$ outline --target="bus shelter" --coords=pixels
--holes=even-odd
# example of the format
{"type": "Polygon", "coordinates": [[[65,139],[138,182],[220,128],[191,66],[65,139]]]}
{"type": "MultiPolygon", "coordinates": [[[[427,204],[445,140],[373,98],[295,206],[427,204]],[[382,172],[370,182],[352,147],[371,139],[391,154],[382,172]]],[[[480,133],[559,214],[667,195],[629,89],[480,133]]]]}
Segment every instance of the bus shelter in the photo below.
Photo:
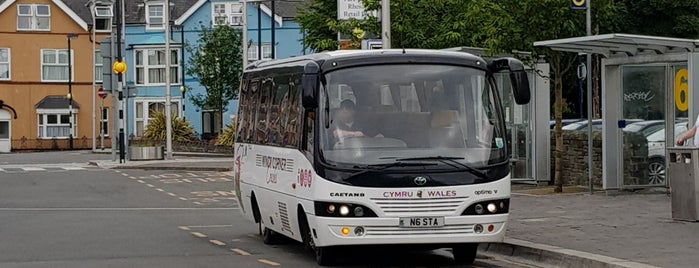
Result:
{"type": "MultiPolygon", "coordinates": [[[[590,53],[603,55],[601,73],[602,127],[602,187],[608,192],[613,192],[618,190],[648,187],[667,186],[665,171],[667,167],[667,153],[666,146],[673,146],[677,136],[694,124],[694,120],[699,112],[699,84],[692,78],[699,77],[699,40],[636,35],[614,33],[610,34],[541,41],[533,45],[548,47],[554,50],[585,54],[590,53]]],[[[588,156],[588,162],[593,156],[588,156]]]]}

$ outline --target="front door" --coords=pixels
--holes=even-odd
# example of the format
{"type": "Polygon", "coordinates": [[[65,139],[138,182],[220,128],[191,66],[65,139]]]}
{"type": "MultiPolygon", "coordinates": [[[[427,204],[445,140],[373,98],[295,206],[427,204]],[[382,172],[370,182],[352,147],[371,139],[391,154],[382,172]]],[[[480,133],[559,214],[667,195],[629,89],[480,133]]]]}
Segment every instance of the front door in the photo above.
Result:
{"type": "Polygon", "coordinates": [[[9,152],[11,151],[11,120],[10,113],[4,110],[0,109],[0,153],[9,152]]]}

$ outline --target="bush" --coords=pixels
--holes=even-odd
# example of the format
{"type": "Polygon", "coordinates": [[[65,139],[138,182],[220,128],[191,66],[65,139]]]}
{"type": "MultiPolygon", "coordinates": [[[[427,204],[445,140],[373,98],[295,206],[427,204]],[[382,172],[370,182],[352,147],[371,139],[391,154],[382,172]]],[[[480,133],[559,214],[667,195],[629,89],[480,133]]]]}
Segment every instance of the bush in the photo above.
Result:
{"type": "MultiPolygon", "coordinates": [[[[144,138],[155,140],[166,140],[166,117],[164,112],[154,112],[153,117],[149,121],[146,129],[144,133],[144,138]]],[[[185,119],[173,116],[171,117],[172,137],[172,141],[184,142],[193,140],[195,137],[194,131],[189,122],[185,119]]]]}
{"type": "Polygon", "coordinates": [[[217,138],[216,145],[233,146],[234,144],[235,136],[236,132],[235,123],[234,121],[226,126],[222,132],[217,138]]]}

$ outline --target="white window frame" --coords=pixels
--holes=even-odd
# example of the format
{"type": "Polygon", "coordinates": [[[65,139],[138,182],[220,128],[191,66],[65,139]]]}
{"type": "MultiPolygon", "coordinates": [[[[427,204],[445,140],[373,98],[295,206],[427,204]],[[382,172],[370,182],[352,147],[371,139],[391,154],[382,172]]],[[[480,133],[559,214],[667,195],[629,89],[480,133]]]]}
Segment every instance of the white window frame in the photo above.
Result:
{"type": "Polygon", "coordinates": [[[17,23],[16,27],[18,31],[51,31],[51,12],[50,5],[42,4],[17,4],[17,23]],[[27,28],[20,28],[20,17],[30,17],[30,26],[27,28]],[[45,28],[38,28],[38,21],[40,17],[48,17],[48,22],[45,28]],[[20,14],[20,8],[23,7],[27,7],[27,5],[30,9],[30,14],[20,14]],[[38,7],[46,7],[48,11],[48,14],[38,14],[38,7]]]}
{"type": "MultiPolygon", "coordinates": [[[[165,68],[165,63],[159,64],[151,64],[148,62],[149,58],[148,55],[149,51],[164,51],[165,47],[151,47],[147,48],[135,48],[134,51],[134,78],[136,85],[141,86],[152,86],[165,85],[165,82],[159,83],[154,83],[150,82],[149,69],[158,69],[165,68]],[[139,69],[143,69],[143,82],[139,82],[138,71],[139,69]],[[142,58],[139,65],[139,51],[142,58]]],[[[176,51],[176,55],[174,63],[171,58],[171,64],[170,69],[176,69],[175,73],[177,78],[175,81],[171,74],[171,84],[175,85],[179,85],[182,78],[181,75],[181,68],[180,64],[181,50],[179,47],[171,47],[171,51],[176,51]]]]}
{"type": "MultiPolygon", "coordinates": [[[[7,66],[7,77],[4,77],[0,76],[0,81],[7,81],[11,80],[11,52],[10,48],[4,48],[0,47],[0,54],[2,54],[4,50],[6,54],[7,52],[7,59],[8,60],[4,61],[0,58],[0,66],[7,66]]],[[[2,74],[1,72],[0,75],[2,74]]]]}
{"type": "Polygon", "coordinates": [[[94,26],[95,32],[111,32],[112,30],[113,6],[99,5],[94,7],[94,12],[95,24],[94,26]],[[103,24],[108,28],[102,29],[97,29],[97,23],[95,23],[99,20],[105,20],[107,21],[103,24]],[[101,9],[101,11],[105,11],[107,12],[103,14],[99,14],[101,9]]]}
{"type": "MultiPolygon", "coordinates": [[[[61,118],[64,115],[69,115],[69,109],[37,109],[37,139],[68,139],[71,132],[70,129],[71,126],[69,121],[64,123],[61,118]],[[68,128],[66,136],[48,136],[47,131],[48,127],[55,127],[68,128]],[[48,121],[48,116],[56,116],[57,123],[49,124],[48,121]]],[[[73,137],[76,137],[78,127],[76,118],[77,116],[77,109],[73,109],[71,114],[73,118],[72,133],[73,137]]]]}
{"type": "MultiPolygon", "coordinates": [[[[256,44],[251,44],[248,48],[248,61],[255,61],[259,59],[258,54],[258,48],[256,44]]],[[[263,43],[262,48],[262,53],[263,59],[271,59],[271,44],[269,43],[263,43]]]]}
{"type": "Polygon", "coordinates": [[[164,30],[167,22],[164,21],[165,17],[164,19],[165,6],[164,2],[153,2],[155,3],[150,3],[146,4],[145,14],[146,20],[146,29],[149,30],[164,30]],[[151,15],[150,9],[158,6],[161,7],[161,12],[160,16],[155,16],[151,15]],[[152,23],[151,20],[155,18],[160,18],[161,22],[157,24],[152,23]],[[160,25],[158,26],[153,26],[155,25],[160,25]]]}
{"type": "Polygon", "coordinates": [[[102,83],[103,81],[103,69],[104,65],[103,62],[104,60],[102,56],[100,51],[99,50],[94,52],[94,57],[95,61],[94,66],[94,81],[97,83],[102,83]]]}
{"type": "Polygon", "coordinates": [[[104,132],[104,137],[109,137],[109,107],[102,107],[101,112],[102,110],[102,112],[99,119],[101,131],[104,132]]]}
{"type": "Polygon", "coordinates": [[[220,25],[226,25],[236,27],[242,26],[243,13],[242,10],[243,6],[241,2],[216,2],[211,4],[211,14],[212,22],[211,22],[213,26],[220,25]],[[219,23],[218,19],[223,19],[224,22],[219,23]]]}
{"type": "Polygon", "coordinates": [[[59,57],[60,52],[67,52],[67,49],[41,49],[40,58],[40,62],[41,62],[40,66],[41,80],[43,82],[68,82],[70,77],[75,77],[74,74],[75,68],[71,68],[68,66],[74,66],[74,52],[71,48],[70,59],[69,59],[70,63],[62,64],[59,63],[59,57]],[[64,66],[71,70],[67,70],[72,73],[64,80],[57,80],[45,79],[44,74],[44,66],[64,66]],[[56,61],[52,63],[44,63],[44,53],[48,51],[55,51],[55,57],[56,61]]]}
{"type": "MultiPolygon", "coordinates": [[[[164,108],[166,101],[164,98],[147,98],[149,99],[141,98],[134,99],[133,113],[134,117],[133,124],[133,134],[137,137],[142,137],[147,127],[151,117],[149,108],[151,104],[155,104],[159,103],[163,105],[163,109],[164,108]],[[140,130],[138,126],[139,122],[142,126],[140,130]],[[140,107],[140,113],[138,112],[140,107]]],[[[171,99],[171,111],[176,113],[176,117],[178,118],[182,115],[181,106],[181,99],[171,99]]]]}

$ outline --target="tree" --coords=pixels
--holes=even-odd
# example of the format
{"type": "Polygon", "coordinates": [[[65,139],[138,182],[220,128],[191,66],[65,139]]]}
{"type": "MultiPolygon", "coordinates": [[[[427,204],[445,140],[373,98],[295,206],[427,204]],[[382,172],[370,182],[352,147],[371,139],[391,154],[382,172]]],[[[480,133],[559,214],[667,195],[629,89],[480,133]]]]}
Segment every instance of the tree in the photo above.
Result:
{"type": "Polygon", "coordinates": [[[622,0],[623,5],[628,11],[628,15],[624,17],[623,23],[621,25],[623,32],[636,34],[661,36],[694,39],[699,37],[699,6],[696,1],[647,0],[622,0]]]}
{"type": "Polygon", "coordinates": [[[206,88],[206,93],[189,94],[189,99],[197,106],[203,109],[211,109],[215,110],[216,133],[223,128],[222,114],[230,100],[237,99],[242,71],[242,53],[241,44],[242,40],[240,30],[227,26],[219,25],[212,28],[208,28],[202,25],[197,46],[186,46],[190,55],[187,70],[188,74],[197,78],[202,86],[206,88]]]}
{"type": "MultiPolygon", "coordinates": [[[[473,35],[475,45],[486,47],[492,53],[509,52],[516,50],[532,52],[531,59],[537,59],[543,56],[551,67],[550,79],[552,79],[554,87],[554,115],[556,122],[554,130],[555,146],[555,192],[562,192],[561,157],[563,146],[561,127],[563,104],[563,96],[564,76],[575,66],[576,54],[556,51],[543,47],[535,47],[532,43],[539,41],[582,36],[586,34],[585,23],[585,10],[571,10],[569,0],[540,0],[512,1],[505,4],[484,0],[475,0],[471,10],[470,23],[479,23],[484,26],[479,28],[477,33],[473,35]]],[[[597,13],[592,21],[592,29],[614,29],[618,27],[619,19],[625,12],[625,8],[612,0],[595,1],[595,6],[592,10],[597,13]]]]}
{"type": "Polygon", "coordinates": [[[349,37],[355,42],[359,41],[358,30],[364,32],[377,33],[379,24],[375,17],[364,20],[351,19],[346,21],[337,19],[337,0],[311,0],[305,7],[298,10],[295,20],[298,22],[304,35],[301,41],[305,49],[310,49],[315,51],[338,50],[339,44],[337,34],[340,33],[349,37]]]}

